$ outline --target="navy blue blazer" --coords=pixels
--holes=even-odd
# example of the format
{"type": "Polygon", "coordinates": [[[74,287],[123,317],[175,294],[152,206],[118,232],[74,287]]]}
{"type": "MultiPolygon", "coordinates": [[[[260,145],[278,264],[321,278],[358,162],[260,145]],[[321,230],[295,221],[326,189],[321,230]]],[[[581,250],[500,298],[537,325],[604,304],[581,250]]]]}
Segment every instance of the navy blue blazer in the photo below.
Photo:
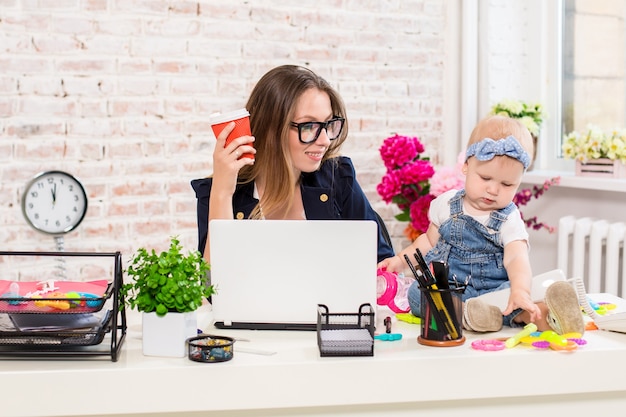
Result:
{"type": "MultiPolygon", "coordinates": [[[[378,223],[378,262],[394,255],[385,225],[370,204],[356,179],[354,167],[351,160],[347,157],[338,157],[324,162],[318,171],[302,174],[301,181],[301,190],[305,213],[308,220],[329,220],[334,219],[357,220],[372,220],[378,223]]],[[[209,196],[212,184],[212,178],[192,179],[191,184],[195,191],[197,200],[198,250],[202,253],[205,247],[208,231],[209,196]]],[[[247,219],[259,200],[253,197],[254,183],[239,184],[233,196],[233,215],[235,219],[247,219]]]]}

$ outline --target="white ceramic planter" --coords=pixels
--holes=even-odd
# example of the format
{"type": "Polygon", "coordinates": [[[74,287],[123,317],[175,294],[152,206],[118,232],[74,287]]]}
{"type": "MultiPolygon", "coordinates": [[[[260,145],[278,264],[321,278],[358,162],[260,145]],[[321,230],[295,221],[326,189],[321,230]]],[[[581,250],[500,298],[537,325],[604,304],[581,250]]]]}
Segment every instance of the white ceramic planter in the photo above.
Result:
{"type": "Polygon", "coordinates": [[[157,316],[156,313],[142,313],[142,340],[143,354],[147,356],[178,357],[183,357],[187,354],[185,341],[189,338],[197,335],[197,311],[185,313],[174,313],[170,312],[162,317],[157,316]]]}

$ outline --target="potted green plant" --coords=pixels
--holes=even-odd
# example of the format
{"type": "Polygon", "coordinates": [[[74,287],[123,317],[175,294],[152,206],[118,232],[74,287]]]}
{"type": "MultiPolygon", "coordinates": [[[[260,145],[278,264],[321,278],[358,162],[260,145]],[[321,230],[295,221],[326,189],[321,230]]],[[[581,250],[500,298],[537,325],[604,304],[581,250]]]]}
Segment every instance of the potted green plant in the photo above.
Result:
{"type": "Polygon", "coordinates": [[[532,136],[534,145],[533,162],[536,158],[538,142],[538,139],[542,124],[546,116],[541,103],[534,103],[510,99],[505,99],[492,106],[490,114],[495,115],[507,116],[511,118],[518,119],[528,129],[532,136]]]}
{"type": "Polygon", "coordinates": [[[151,356],[185,356],[185,339],[197,334],[197,310],[208,297],[215,293],[214,287],[208,284],[208,272],[210,267],[197,250],[185,254],[178,238],[172,236],[169,249],[158,254],[154,249],[150,251],[144,248],[139,249],[130,261],[126,273],[131,281],[122,285],[121,292],[127,306],[142,313],[142,336],[143,354],[151,356]]]}

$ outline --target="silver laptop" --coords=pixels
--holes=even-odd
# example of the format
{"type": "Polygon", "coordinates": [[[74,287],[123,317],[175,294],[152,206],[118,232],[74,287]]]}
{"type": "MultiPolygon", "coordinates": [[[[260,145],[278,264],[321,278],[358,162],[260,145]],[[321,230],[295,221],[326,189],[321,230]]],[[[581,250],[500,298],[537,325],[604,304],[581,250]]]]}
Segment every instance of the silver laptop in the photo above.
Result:
{"type": "Polygon", "coordinates": [[[217,292],[212,298],[213,323],[217,328],[281,330],[315,330],[317,319],[317,304],[326,304],[330,313],[358,313],[361,304],[368,303],[376,308],[377,223],[370,221],[314,220],[211,220],[210,226],[211,281],[217,292]]]}

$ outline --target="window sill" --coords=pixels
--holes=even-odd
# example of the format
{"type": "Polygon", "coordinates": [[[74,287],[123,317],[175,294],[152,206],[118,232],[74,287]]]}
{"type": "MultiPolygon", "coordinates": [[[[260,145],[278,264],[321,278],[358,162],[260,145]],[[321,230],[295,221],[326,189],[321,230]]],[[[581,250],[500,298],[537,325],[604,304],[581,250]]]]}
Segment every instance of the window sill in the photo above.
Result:
{"type": "Polygon", "coordinates": [[[626,193],[626,179],[620,179],[592,177],[576,176],[572,171],[560,171],[535,170],[525,173],[522,182],[524,184],[538,185],[542,184],[547,180],[553,177],[561,176],[559,187],[575,188],[583,190],[591,190],[608,191],[622,193],[626,193]]]}

